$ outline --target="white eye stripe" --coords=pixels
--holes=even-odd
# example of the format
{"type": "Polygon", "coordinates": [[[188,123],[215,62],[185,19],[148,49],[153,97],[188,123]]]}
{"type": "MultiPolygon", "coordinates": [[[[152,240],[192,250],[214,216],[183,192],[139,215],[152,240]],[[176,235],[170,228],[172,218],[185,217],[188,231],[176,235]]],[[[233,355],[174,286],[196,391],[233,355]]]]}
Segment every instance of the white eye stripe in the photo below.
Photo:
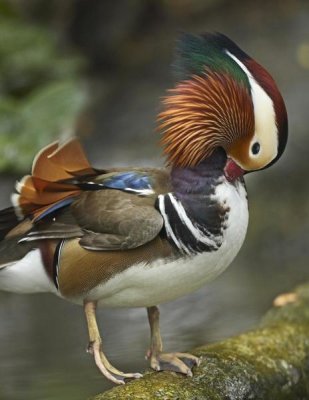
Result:
{"type": "Polygon", "coordinates": [[[251,84],[251,80],[255,80],[254,79],[252,75],[246,66],[234,55],[227,50],[225,50],[226,54],[234,60],[246,74],[251,84]]]}
{"type": "Polygon", "coordinates": [[[234,55],[227,50],[225,50],[226,54],[234,60],[246,74],[250,84],[254,111],[255,127],[254,138],[251,143],[249,151],[252,158],[259,158],[259,169],[265,166],[277,156],[278,150],[278,130],[276,120],[276,116],[273,102],[270,97],[254,78],[246,66],[234,55]],[[251,152],[251,147],[254,142],[259,142],[262,151],[255,155],[251,152]]]}

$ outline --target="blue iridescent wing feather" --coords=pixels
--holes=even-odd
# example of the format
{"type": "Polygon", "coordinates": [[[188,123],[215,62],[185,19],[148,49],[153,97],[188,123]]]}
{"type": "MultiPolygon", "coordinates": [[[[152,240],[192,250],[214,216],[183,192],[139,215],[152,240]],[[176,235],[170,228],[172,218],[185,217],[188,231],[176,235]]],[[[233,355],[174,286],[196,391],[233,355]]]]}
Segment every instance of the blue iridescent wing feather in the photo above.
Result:
{"type": "MultiPolygon", "coordinates": [[[[153,194],[154,192],[151,181],[151,177],[144,172],[138,171],[127,171],[123,172],[116,172],[100,175],[82,182],[74,180],[70,180],[71,183],[86,191],[94,191],[108,189],[113,189],[145,196],[153,194]]],[[[36,222],[71,204],[76,198],[76,196],[72,196],[54,204],[40,215],[40,217],[36,219],[36,222]]]]}
{"type": "Polygon", "coordinates": [[[118,172],[116,173],[103,175],[91,181],[83,182],[78,185],[84,190],[98,190],[106,188],[109,189],[113,189],[136,193],[136,194],[145,195],[153,193],[151,178],[145,173],[137,171],[128,171],[124,172],[118,172]]]}

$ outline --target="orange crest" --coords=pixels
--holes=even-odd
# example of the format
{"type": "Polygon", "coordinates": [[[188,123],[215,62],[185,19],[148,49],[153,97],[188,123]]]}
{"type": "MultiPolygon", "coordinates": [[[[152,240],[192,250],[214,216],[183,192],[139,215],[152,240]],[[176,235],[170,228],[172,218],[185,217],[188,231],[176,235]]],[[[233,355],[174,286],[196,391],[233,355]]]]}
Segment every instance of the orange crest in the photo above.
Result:
{"type": "Polygon", "coordinates": [[[184,167],[196,165],[211,154],[215,148],[220,146],[227,150],[233,142],[243,138],[247,139],[254,134],[254,113],[252,99],[249,91],[242,83],[238,82],[229,75],[215,72],[206,69],[202,76],[194,75],[188,80],[181,82],[173,89],[169,90],[169,94],[163,101],[164,111],[159,114],[158,118],[160,123],[159,129],[163,131],[162,143],[165,147],[164,151],[167,156],[167,163],[184,167]]]}

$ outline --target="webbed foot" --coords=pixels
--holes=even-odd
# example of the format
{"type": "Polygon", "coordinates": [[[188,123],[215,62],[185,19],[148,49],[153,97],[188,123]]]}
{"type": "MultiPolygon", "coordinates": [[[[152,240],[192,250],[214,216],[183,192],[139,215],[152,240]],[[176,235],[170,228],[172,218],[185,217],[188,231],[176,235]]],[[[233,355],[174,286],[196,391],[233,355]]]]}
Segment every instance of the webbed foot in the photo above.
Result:
{"type": "Polygon", "coordinates": [[[153,369],[157,371],[172,371],[184,374],[191,377],[192,375],[192,367],[200,365],[200,359],[197,357],[188,353],[181,353],[177,352],[171,353],[166,353],[160,352],[156,354],[151,354],[148,351],[148,357],[150,360],[150,364],[153,369]]]}
{"type": "Polygon", "coordinates": [[[104,376],[111,381],[116,384],[125,384],[125,379],[137,379],[143,376],[139,373],[124,373],[112,366],[106,357],[102,349],[102,342],[96,321],[95,311],[96,309],[96,302],[85,302],[84,306],[87,322],[89,333],[90,341],[87,350],[89,353],[93,355],[96,364],[99,369],[104,376]]]}
{"type": "Polygon", "coordinates": [[[164,353],[163,350],[162,340],[161,338],[159,326],[159,310],[156,306],[152,306],[147,308],[150,327],[151,333],[151,345],[149,350],[146,355],[146,359],[150,359],[150,364],[153,369],[157,371],[173,371],[192,377],[192,368],[199,365],[201,360],[197,357],[188,353],[178,353],[180,352],[164,353]]]}

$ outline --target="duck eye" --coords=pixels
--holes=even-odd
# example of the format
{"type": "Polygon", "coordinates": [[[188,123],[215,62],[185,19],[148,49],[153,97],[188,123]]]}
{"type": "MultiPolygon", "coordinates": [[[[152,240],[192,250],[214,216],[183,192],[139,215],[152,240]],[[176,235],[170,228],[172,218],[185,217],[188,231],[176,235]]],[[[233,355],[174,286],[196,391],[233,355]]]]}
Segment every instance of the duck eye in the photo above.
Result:
{"type": "Polygon", "coordinates": [[[260,144],[257,142],[256,142],[252,145],[251,150],[251,151],[253,155],[257,155],[259,153],[260,149],[260,144]]]}

